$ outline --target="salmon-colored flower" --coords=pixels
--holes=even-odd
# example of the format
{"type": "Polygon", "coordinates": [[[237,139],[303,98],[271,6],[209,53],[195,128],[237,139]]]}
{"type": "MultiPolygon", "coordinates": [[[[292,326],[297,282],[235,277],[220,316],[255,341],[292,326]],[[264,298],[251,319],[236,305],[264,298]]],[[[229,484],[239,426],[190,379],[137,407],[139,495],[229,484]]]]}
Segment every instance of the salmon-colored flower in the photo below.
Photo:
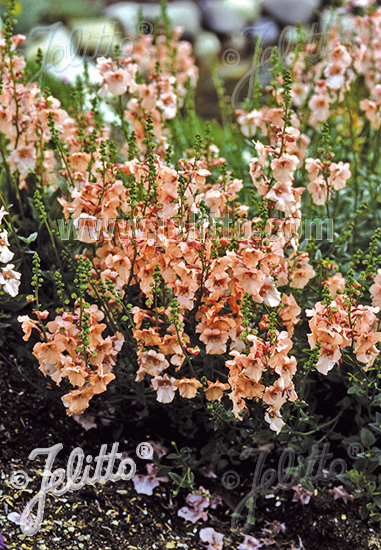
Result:
{"type": "Polygon", "coordinates": [[[190,399],[194,398],[197,394],[197,390],[202,387],[202,383],[195,378],[189,379],[184,378],[175,381],[174,384],[179,390],[180,395],[185,398],[190,399]]]}
{"type": "Polygon", "coordinates": [[[270,165],[273,171],[273,175],[276,181],[280,183],[286,183],[291,181],[295,170],[299,163],[298,157],[291,155],[287,153],[283,153],[280,157],[272,160],[270,165]]]}
{"type": "Polygon", "coordinates": [[[18,322],[21,323],[22,329],[24,332],[23,340],[28,341],[31,335],[31,330],[36,329],[40,332],[42,331],[41,330],[38,326],[38,321],[30,319],[31,318],[27,315],[22,315],[17,317],[18,322]]]}
{"type": "Polygon", "coordinates": [[[343,293],[345,288],[345,280],[342,275],[338,272],[333,276],[329,278],[321,284],[328,287],[329,290],[332,297],[332,298],[336,298],[337,294],[339,293],[343,293]]]}
{"type": "Polygon", "coordinates": [[[373,306],[381,308],[381,269],[378,269],[377,273],[374,279],[374,283],[370,287],[369,291],[372,297],[372,302],[373,306]]]}
{"type": "Polygon", "coordinates": [[[209,387],[205,389],[205,395],[207,400],[210,401],[220,401],[223,395],[224,390],[226,390],[230,388],[229,384],[225,383],[225,384],[221,382],[218,380],[215,382],[210,382],[208,379],[207,383],[209,387]]]}
{"type": "Polygon", "coordinates": [[[66,394],[61,398],[64,405],[68,408],[67,412],[69,416],[76,415],[81,415],[88,407],[90,399],[92,398],[94,394],[90,388],[81,389],[73,390],[66,394]]]}
{"type": "Polygon", "coordinates": [[[175,396],[175,392],[178,388],[174,384],[175,380],[173,377],[169,377],[166,373],[164,376],[157,376],[151,380],[152,387],[156,390],[157,394],[157,401],[164,403],[168,403],[172,402],[175,396]]]}
{"type": "Polygon", "coordinates": [[[9,157],[10,166],[12,170],[18,170],[21,176],[24,176],[31,171],[35,169],[36,163],[36,152],[34,146],[21,145],[12,151],[9,157]]]}
{"type": "Polygon", "coordinates": [[[140,367],[142,370],[151,376],[156,377],[163,371],[169,367],[169,363],[166,359],[164,355],[153,350],[145,351],[138,352],[138,359],[140,367]]]}
{"type": "Polygon", "coordinates": [[[329,119],[330,113],[330,99],[326,93],[322,94],[313,95],[309,101],[308,105],[315,119],[319,122],[324,122],[329,119]]]}

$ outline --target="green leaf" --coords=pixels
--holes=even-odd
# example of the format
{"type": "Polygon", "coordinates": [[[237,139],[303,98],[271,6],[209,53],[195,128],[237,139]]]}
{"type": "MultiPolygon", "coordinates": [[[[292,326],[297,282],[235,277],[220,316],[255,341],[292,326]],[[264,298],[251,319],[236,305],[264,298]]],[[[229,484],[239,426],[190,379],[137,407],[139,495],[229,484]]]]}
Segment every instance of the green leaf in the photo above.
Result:
{"type": "Polygon", "coordinates": [[[30,243],[35,241],[37,239],[38,235],[38,233],[36,232],[32,232],[27,238],[22,236],[18,236],[20,237],[18,238],[27,244],[31,244],[30,243]]]}
{"type": "Polygon", "coordinates": [[[375,399],[371,402],[372,406],[381,406],[381,394],[380,394],[375,397],[375,399]]]}
{"type": "Polygon", "coordinates": [[[183,478],[177,474],[173,472],[169,472],[169,476],[177,485],[182,486],[183,482],[183,478]]]}
{"type": "Polygon", "coordinates": [[[301,480],[301,484],[303,487],[309,491],[314,492],[315,488],[311,481],[307,480],[301,480]]]}
{"type": "Polygon", "coordinates": [[[372,432],[366,428],[362,428],[360,432],[360,437],[361,441],[366,447],[370,447],[375,443],[376,439],[372,432]]]}
{"type": "Polygon", "coordinates": [[[156,477],[158,478],[160,477],[164,477],[168,475],[170,473],[168,467],[162,467],[164,468],[160,468],[160,470],[156,473],[156,477]]]}

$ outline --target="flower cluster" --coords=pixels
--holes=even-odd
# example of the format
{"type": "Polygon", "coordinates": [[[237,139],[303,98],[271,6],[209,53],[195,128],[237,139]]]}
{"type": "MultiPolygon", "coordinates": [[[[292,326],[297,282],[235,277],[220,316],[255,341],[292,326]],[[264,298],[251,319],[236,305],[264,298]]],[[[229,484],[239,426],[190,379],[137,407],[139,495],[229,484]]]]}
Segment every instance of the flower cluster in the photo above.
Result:
{"type": "Polygon", "coordinates": [[[265,418],[271,429],[279,433],[284,425],[280,412],[281,407],[287,400],[294,401],[297,397],[292,380],[297,368],[297,363],[295,357],[287,355],[293,344],[288,336],[287,332],[269,331],[269,342],[251,334],[247,338],[250,343],[249,353],[241,353],[235,349],[230,352],[235,358],[226,362],[229,372],[229,383],[232,389],[230,397],[233,402],[233,413],[240,419],[239,412],[246,407],[244,399],[261,399],[268,406],[265,418]],[[266,387],[263,380],[268,380],[275,374],[275,380],[266,387]]]}
{"type": "Polygon", "coordinates": [[[364,365],[365,370],[372,366],[380,351],[375,345],[381,341],[381,332],[376,332],[378,307],[365,306],[358,303],[353,296],[343,293],[336,296],[334,300],[316,303],[312,310],[306,310],[306,314],[311,317],[309,324],[311,332],[307,337],[311,348],[315,347],[317,342],[321,342],[321,347],[318,361],[316,367],[319,372],[326,375],[340,360],[344,349],[351,345],[358,362],[364,365]]]}
{"type": "MultiPolygon", "coordinates": [[[[191,46],[188,42],[179,40],[182,31],[178,29],[157,36],[155,41],[152,35],[141,35],[134,43],[133,51],[129,53],[129,46],[115,58],[99,58],[97,62],[98,69],[102,77],[102,83],[99,95],[103,98],[107,93],[117,96],[123,96],[128,92],[128,100],[125,109],[120,113],[125,122],[130,123],[136,135],[138,149],[144,149],[145,124],[148,114],[152,116],[154,132],[162,146],[166,141],[165,121],[173,119],[183,104],[188,82],[193,87],[197,86],[198,70],[191,55],[191,46]]],[[[126,143],[123,153],[128,154],[128,147],[126,143]]]]}
{"type": "MultiPolygon", "coordinates": [[[[175,116],[182,104],[187,86],[195,86],[197,73],[188,44],[180,41],[177,32],[139,38],[131,55],[118,52],[111,58],[97,60],[102,79],[98,96],[121,101],[116,105],[125,142],[119,153],[108,138],[110,128],[98,124],[96,112],[78,108],[72,118],[51,98],[45,98],[38,88],[20,88],[16,96],[14,92],[22,77],[23,65],[20,60],[20,74],[9,71],[9,102],[14,102],[15,116],[7,124],[10,167],[17,172],[21,183],[26,185],[28,174],[36,174],[44,185],[54,182],[41,177],[52,169],[57,158],[52,153],[49,168],[43,164],[48,141],[53,141],[62,163],[59,177],[67,192],[58,198],[68,222],[72,222],[92,267],[88,291],[94,302],[101,298],[110,304],[113,336],[101,337],[105,327],[102,314],[95,304],[84,307],[81,300],[45,326],[41,325],[45,312],[36,311],[37,321],[25,316],[20,317],[28,338],[32,327],[36,327],[42,339],[33,349],[41,370],[59,384],[64,377],[77,388],[62,397],[70,415],[83,413],[93,395],[102,392],[115,375],[111,372],[127,327],[137,359],[136,382],[148,379],[159,403],[171,403],[177,394],[184,399],[193,399],[200,393],[209,402],[221,401],[228,391],[236,418],[249,409],[244,399],[262,401],[268,406],[265,418],[273,430],[279,431],[283,424],[279,411],[284,401],[297,399],[291,379],[296,370],[296,359],[287,355],[292,346],[290,338],[301,311],[293,295],[286,288],[303,289],[315,275],[305,251],[300,250],[297,230],[301,222],[301,189],[293,186],[295,171],[302,166],[309,140],[298,128],[300,121],[279,101],[289,87],[288,79],[279,77],[278,107],[264,112],[260,126],[270,145],[254,144],[258,155],[250,162],[251,181],[264,201],[256,216],[248,216],[248,207],[237,199],[244,182],[233,176],[215,144],[197,138],[194,147],[174,164],[165,152],[168,128],[163,124],[175,116]],[[246,297],[250,302],[251,315],[261,322],[263,337],[252,338],[242,311],[246,297]],[[272,309],[279,314],[279,325],[287,328],[268,337],[267,313],[272,309]],[[205,368],[208,356],[221,356],[222,375],[205,368]],[[12,159],[25,146],[30,147],[30,162],[13,166],[12,159]],[[224,228],[224,217],[235,223],[224,228]],[[228,354],[235,355],[235,368],[228,354]],[[24,124],[30,129],[27,139],[24,124]],[[130,303],[132,294],[139,297],[130,303]]],[[[12,55],[12,64],[19,58],[12,55]]]]}
{"type": "Polygon", "coordinates": [[[26,39],[23,35],[13,36],[10,42],[5,39],[0,40],[0,63],[2,75],[2,85],[0,97],[0,125],[1,139],[5,141],[5,149],[10,171],[18,175],[20,189],[27,186],[27,174],[35,173],[44,186],[56,183],[56,175],[54,171],[56,164],[54,153],[47,145],[52,136],[48,116],[51,112],[59,136],[67,141],[70,145],[74,146],[77,130],[75,120],[62,109],[59,100],[51,96],[45,96],[35,82],[27,82],[24,57],[16,54],[16,47],[26,39]]]}
{"type": "MultiPolygon", "coordinates": [[[[241,304],[245,293],[250,297],[254,309],[264,306],[271,308],[280,307],[281,295],[277,287],[303,288],[315,274],[308,262],[308,254],[298,250],[298,238],[288,221],[277,217],[248,219],[237,200],[242,183],[223,168],[224,163],[215,147],[179,161],[177,169],[154,153],[156,143],[149,117],[147,145],[151,151],[144,160],[134,158],[123,163],[111,164],[105,142],[101,143],[100,152],[72,154],[65,160],[71,171],[65,173],[70,193],[66,198],[59,199],[69,220],[74,220],[79,239],[85,243],[96,243],[95,254],[90,254],[93,265],[92,283],[113,302],[113,291],[124,297],[135,284],[145,296],[146,304],[133,305],[129,313],[132,333],[137,345],[138,372],[135,379],[140,382],[148,376],[160,402],[171,403],[177,391],[182,398],[193,399],[202,388],[207,401],[220,401],[225,390],[233,390],[231,397],[235,403],[235,413],[243,409],[241,398],[254,396],[248,382],[245,387],[228,374],[225,381],[207,378],[204,386],[191,364],[201,351],[208,355],[225,355],[233,351],[241,352],[246,345],[238,338],[243,331],[241,304]],[[225,214],[242,220],[243,233],[232,247],[233,228],[226,231],[216,223],[225,214]],[[291,254],[284,253],[290,246],[291,254]]],[[[285,139],[284,153],[280,151],[280,144],[262,151],[262,160],[253,159],[251,169],[252,177],[258,163],[257,178],[263,177],[261,166],[270,154],[274,157],[268,168],[273,171],[275,180],[268,192],[268,204],[296,220],[300,220],[300,189],[292,189],[292,173],[298,163],[298,157],[289,153],[299,136],[289,128],[278,140],[285,139]]],[[[280,319],[289,330],[298,320],[289,313],[299,311],[294,296],[284,293],[284,304],[280,309],[280,319]]],[[[294,395],[289,380],[281,390],[284,395],[294,395]]],[[[273,415],[274,406],[265,417],[276,430],[273,415]]],[[[279,353],[279,369],[284,356],[279,353]]],[[[276,366],[273,359],[269,371],[276,366]]]]}
{"type": "Polygon", "coordinates": [[[307,186],[307,189],[311,194],[313,202],[318,205],[322,205],[326,203],[330,195],[332,195],[334,190],[337,191],[344,188],[348,179],[352,176],[349,167],[349,163],[343,163],[341,160],[338,164],[330,161],[323,162],[319,159],[307,158],[305,164],[310,182],[307,186]]]}
{"type": "MultiPolygon", "coordinates": [[[[8,234],[7,229],[3,228],[0,232],[0,262],[6,265],[1,268],[0,275],[0,286],[3,291],[13,297],[14,297],[18,294],[20,285],[21,273],[14,270],[15,266],[11,263],[8,263],[14,258],[14,253],[9,249],[8,234]]],[[[8,214],[2,205],[0,209],[0,226],[4,216],[8,214]]]]}
{"type": "Polygon", "coordinates": [[[34,344],[33,353],[40,363],[40,369],[45,376],[49,376],[59,385],[63,379],[67,379],[70,384],[76,388],[70,391],[61,398],[70,415],[82,414],[87,407],[92,397],[105,391],[108,384],[116,377],[112,372],[118,354],[123,346],[124,338],[120,333],[104,338],[102,334],[106,328],[106,324],[101,323],[105,315],[94,305],[84,304],[81,308],[77,305],[73,312],[64,312],[45,325],[41,322],[49,316],[48,311],[35,311],[35,320],[26,315],[17,317],[24,332],[24,341],[29,340],[32,330],[36,329],[40,334],[43,341],[34,344]]]}
{"type": "Polygon", "coordinates": [[[201,519],[206,522],[208,518],[208,512],[207,508],[215,509],[222,502],[220,497],[213,496],[201,486],[196,490],[189,494],[186,498],[187,505],[178,510],[178,516],[182,517],[186,520],[195,523],[201,519]]]}

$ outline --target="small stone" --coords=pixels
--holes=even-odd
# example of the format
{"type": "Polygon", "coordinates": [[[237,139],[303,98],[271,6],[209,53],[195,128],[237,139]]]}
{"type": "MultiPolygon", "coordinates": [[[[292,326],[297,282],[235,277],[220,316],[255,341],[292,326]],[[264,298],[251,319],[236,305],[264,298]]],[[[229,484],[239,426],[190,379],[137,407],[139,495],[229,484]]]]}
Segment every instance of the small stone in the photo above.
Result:
{"type": "Polygon", "coordinates": [[[224,6],[237,16],[245,20],[245,22],[250,23],[256,19],[259,15],[261,10],[258,0],[223,0],[224,6]]]}
{"type": "Polygon", "coordinates": [[[194,52],[197,59],[204,63],[209,64],[212,59],[217,56],[220,50],[221,45],[219,39],[215,34],[210,32],[204,31],[199,34],[196,39],[194,45],[194,52]]]}
{"type": "Polygon", "coordinates": [[[258,36],[260,40],[260,44],[263,49],[276,44],[279,40],[280,30],[278,26],[271,18],[267,17],[259,17],[249,29],[247,33],[250,38],[250,50],[253,52],[256,42],[258,36]]]}
{"type": "Polygon", "coordinates": [[[321,4],[321,0],[263,0],[262,7],[269,15],[277,19],[281,23],[285,25],[309,22],[321,4]]]}
{"type": "MultiPolygon", "coordinates": [[[[142,32],[150,32],[153,28],[152,24],[156,18],[160,17],[161,10],[159,4],[147,3],[142,4],[131,2],[121,2],[112,5],[106,8],[105,13],[108,17],[115,19],[121,24],[126,35],[134,36],[142,32]],[[139,29],[139,9],[141,9],[143,18],[143,25],[139,29]]],[[[178,0],[168,4],[168,16],[170,21],[171,27],[182,27],[184,32],[184,37],[195,37],[201,30],[201,15],[197,6],[189,0],[178,0]]]]}
{"type": "Polygon", "coordinates": [[[114,19],[120,23],[126,36],[135,36],[138,32],[138,21],[139,5],[135,3],[131,2],[120,2],[112,5],[106,8],[105,13],[106,16],[114,19]]]}
{"type": "MultiPolygon", "coordinates": [[[[35,60],[39,47],[43,53],[43,69],[60,80],[75,84],[78,75],[83,78],[84,72],[84,59],[77,54],[79,50],[78,39],[63,26],[60,22],[49,27],[37,28],[29,34],[26,43],[25,55],[28,60],[35,60]]],[[[89,63],[89,75],[91,82],[100,82],[101,78],[96,68],[94,63],[89,63]]]]}
{"type": "Polygon", "coordinates": [[[97,18],[84,20],[86,19],[72,19],[69,24],[72,32],[77,34],[79,46],[87,55],[93,55],[94,57],[105,56],[107,57],[112,55],[116,45],[120,43],[123,37],[118,24],[114,19],[101,19],[97,18]]]}
{"type": "Polygon", "coordinates": [[[201,14],[199,8],[193,1],[187,0],[180,0],[168,3],[168,15],[172,27],[183,27],[184,37],[196,37],[201,31],[201,14]]]}
{"type": "Polygon", "coordinates": [[[245,18],[236,14],[229,6],[225,4],[224,0],[203,0],[200,6],[203,14],[205,26],[210,30],[220,35],[229,35],[243,30],[246,24],[245,18]]]}
{"type": "Polygon", "coordinates": [[[232,34],[228,41],[225,41],[224,45],[228,48],[233,48],[237,50],[241,53],[243,53],[247,46],[247,38],[243,32],[237,32],[232,34]]]}
{"type": "Polygon", "coordinates": [[[249,75],[251,70],[252,64],[251,60],[244,60],[237,63],[229,63],[228,60],[231,58],[227,58],[227,60],[219,64],[217,68],[218,76],[223,80],[237,80],[241,79],[244,75],[249,75]]]}

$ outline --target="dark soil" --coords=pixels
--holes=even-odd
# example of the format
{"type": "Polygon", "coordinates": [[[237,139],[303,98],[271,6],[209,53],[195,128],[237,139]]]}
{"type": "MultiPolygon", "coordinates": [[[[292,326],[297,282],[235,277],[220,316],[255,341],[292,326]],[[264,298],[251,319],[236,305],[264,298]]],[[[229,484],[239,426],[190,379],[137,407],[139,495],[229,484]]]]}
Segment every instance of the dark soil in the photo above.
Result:
{"type": "MultiPolygon", "coordinates": [[[[155,433],[150,433],[139,427],[128,426],[128,439],[119,428],[120,438],[115,440],[115,431],[112,425],[86,431],[72,419],[67,417],[63,406],[34,394],[30,384],[20,377],[16,369],[4,363],[0,367],[0,480],[0,531],[4,536],[8,549],[51,550],[71,549],[138,550],[180,548],[200,550],[199,529],[207,526],[225,534],[224,549],[237,549],[244,538],[231,530],[232,512],[250,489],[252,472],[241,472],[241,487],[230,491],[224,489],[220,479],[200,479],[201,483],[213,494],[220,494],[224,504],[211,512],[205,525],[199,522],[194,525],[177,516],[177,510],[184,505],[184,495],[173,498],[170,484],[163,484],[154,490],[153,497],[137,494],[131,481],[108,482],[102,485],[87,486],[77,492],[69,492],[59,499],[48,496],[41,530],[32,538],[21,534],[20,527],[7,519],[7,514],[23,507],[40,489],[45,462],[44,456],[29,461],[28,456],[33,449],[64,443],[52,468],[66,467],[68,457],[73,448],[80,446],[87,455],[97,456],[102,444],[107,443],[109,452],[114,441],[120,441],[119,452],[126,451],[136,461],[138,473],[145,473],[145,462],[135,456],[135,448],[143,440],[155,440],[155,433]],[[17,491],[10,482],[10,475],[17,470],[25,470],[31,481],[26,489],[17,491]]],[[[268,548],[290,549],[294,541],[298,549],[298,535],[302,540],[305,550],[381,550],[381,531],[360,520],[357,501],[347,503],[333,499],[329,486],[320,485],[308,505],[292,503],[292,491],[280,492],[270,498],[258,497],[255,526],[250,534],[260,538],[262,529],[268,522],[279,521],[286,526],[286,530],[276,536],[276,543],[268,548]]],[[[32,368],[28,376],[34,376],[32,368]]],[[[163,441],[168,448],[171,443],[163,441]]]]}

